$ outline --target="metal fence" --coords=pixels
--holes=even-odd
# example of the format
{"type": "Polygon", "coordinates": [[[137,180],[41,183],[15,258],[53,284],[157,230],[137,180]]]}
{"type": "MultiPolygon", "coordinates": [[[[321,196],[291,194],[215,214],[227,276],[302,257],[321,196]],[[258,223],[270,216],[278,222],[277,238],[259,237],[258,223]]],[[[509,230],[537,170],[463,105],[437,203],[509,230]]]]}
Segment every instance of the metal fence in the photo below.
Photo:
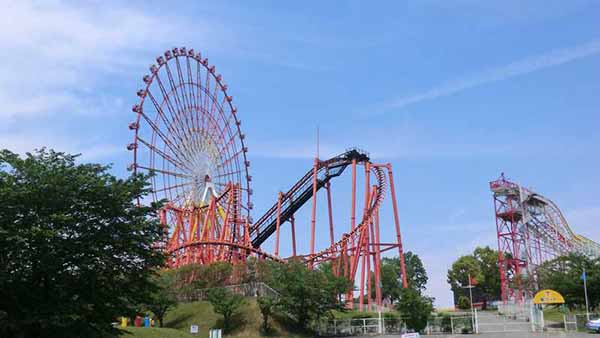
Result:
{"type": "MultiPolygon", "coordinates": [[[[406,318],[387,316],[383,315],[373,318],[363,318],[337,319],[322,321],[318,326],[317,331],[320,336],[346,336],[359,335],[382,334],[403,334],[411,331],[406,324],[406,318]]],[[[429,335],[440,334],[450,334],[473,333],[475,320],[469,313],[467,316],[462,315],[456,316],[435,316],[429,319],[426,326],[421,332],[429,335]]]]}
{"type": "MultiPolygon", "coordinates": [[[[586,331],[585,325],[588,320],[596,319],[600,318],[600,313],[580,314],[562,314],[562,320],[549,320],[545,318],[543,309],[533,304],[531,300],[527,300],[521,303],[516,303],[498,304],[498,314],[502,317],[501,321],[503,326],[503,331],[508,332],[514,330],[522,331],[526,325],[521,324],[525,322],[530,326],[530,330],[535,332],[550,331],[565,331],[569,332],[580,331],[586,331]]],[[[479,329],[483,331],[483,327],[479,322],[479,329]]],[[[500,326],[500,322],[494,325],[500,326]]]]}
{"type": "Polygon", "coordinates": [[[564,321],[564,330],[568,332],[581,331],[585,331],[587,330],[585,326],[588,320],[600,319],[600,313],[590,313],[588,314],[567,314],[563,315],[564,321]]]}

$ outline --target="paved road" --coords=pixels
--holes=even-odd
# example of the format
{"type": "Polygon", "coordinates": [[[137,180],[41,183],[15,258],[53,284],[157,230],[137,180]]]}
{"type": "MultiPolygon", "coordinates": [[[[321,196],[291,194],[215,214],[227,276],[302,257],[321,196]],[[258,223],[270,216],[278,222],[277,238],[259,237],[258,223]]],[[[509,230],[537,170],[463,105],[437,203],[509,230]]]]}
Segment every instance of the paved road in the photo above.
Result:
{"type": "MultiPolygon", "coordinates": [[[[521,332],[515,332],[511,333],[484,333],[476,335],[440,335],[422,336],[420,337],[435,338],[470,338],[468,337],[477,338],[543,338],[547,337],[552,338],[600,338],[600,335],[592,333],[568,333],[568,334],[559,332],[555,333],[543,333],[521,332]]],[[[354,338],[397,338],[402,337],[399,335],[387,335],[383,336],[378,336],[358,337],[354,336],[354,338]]]]}

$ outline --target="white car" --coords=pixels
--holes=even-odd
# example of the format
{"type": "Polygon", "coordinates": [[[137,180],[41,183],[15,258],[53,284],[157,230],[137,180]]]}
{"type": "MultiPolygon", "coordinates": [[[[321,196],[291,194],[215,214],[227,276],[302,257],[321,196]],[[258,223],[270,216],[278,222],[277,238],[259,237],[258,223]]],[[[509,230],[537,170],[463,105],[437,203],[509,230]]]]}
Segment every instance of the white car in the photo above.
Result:
{"type": "Polygon", "coordinates": [[[585,326],[589,329],[600,333],[600,319],[595,319],[587,322],[585,326]]]}

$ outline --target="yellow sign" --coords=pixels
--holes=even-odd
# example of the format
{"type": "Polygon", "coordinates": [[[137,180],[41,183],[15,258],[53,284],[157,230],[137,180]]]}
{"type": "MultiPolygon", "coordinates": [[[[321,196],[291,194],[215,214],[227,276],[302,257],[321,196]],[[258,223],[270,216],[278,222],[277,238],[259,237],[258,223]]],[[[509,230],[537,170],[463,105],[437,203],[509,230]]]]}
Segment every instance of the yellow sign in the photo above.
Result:
{"type": "Polygon", "coordinates": [[[563,296],[559,293],[553,290],[547,289],[546,290],[542,290],[538,292],[535,296],[533,300],[534,304],[561,304],[565,303],[563,296]]]}

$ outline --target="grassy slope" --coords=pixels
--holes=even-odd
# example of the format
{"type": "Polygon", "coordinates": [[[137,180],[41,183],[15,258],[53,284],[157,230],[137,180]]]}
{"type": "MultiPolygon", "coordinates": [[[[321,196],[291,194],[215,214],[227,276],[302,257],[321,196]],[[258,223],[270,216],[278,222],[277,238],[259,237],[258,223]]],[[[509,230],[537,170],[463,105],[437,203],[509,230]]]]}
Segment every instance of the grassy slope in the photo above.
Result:
{"type": "MultiPolygon", "coordinates": [[[[127,328],[127,333],[122,334],[119,338],[147,338],[162,337],[169,338],[208,337],[208,332],[211,327],[216,327],[220,326],[222,317],[212,311],[212,306],[207,302],[196,302],[192,303],[181,304],[174,309],[168,312],[165,318],[165,328],[127,328]],[[193,335],[189,333],[190,325],[193,324],[199,325],[199,335],[193,335]]],[[[236,329],[225,336],[230,337],[235,337],[254,338],[261,337],[260,332],[260,326],[262,322],[260,311],[254,299],[248,299],[246,304],[234,320],[236,329]]],[[[292,334],[276,322],[271,321],[271,324],[275,331],[269,336],[282,337],[300,337],[302,336],[292,334]]]]}

